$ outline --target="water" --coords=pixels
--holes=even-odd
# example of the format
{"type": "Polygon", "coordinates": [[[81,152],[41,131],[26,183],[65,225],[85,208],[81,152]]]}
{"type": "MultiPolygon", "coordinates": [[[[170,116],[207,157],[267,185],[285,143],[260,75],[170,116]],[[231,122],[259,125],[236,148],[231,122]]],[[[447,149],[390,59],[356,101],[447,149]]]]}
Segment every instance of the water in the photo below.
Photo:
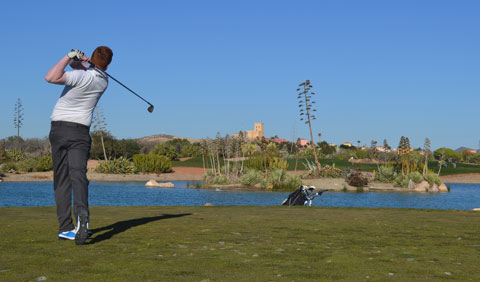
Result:
{"type": "MultiPolygon", "coordinates": [[[[278,205],[290,194],[286,192],[238,191],[219,191],[208,189],[197,189],[187,188],[188,183],[192,184],[196,182],[174,181],[175,189],[156,188],[146,188],[143,182],[124,182],[120,183],[100,182],[91,182],[89,189],[89,205],[95,206],[202,206],[206,203],[217,205],[231,205],[274,206],[278,205]]],[[[434,194],[398,193],[384,193],[376,192],[356,193],[328,192],[313,201],[313,206],[340,207],[379,207],[402,208],[470,210],[474,208],[480,208],[480,184],[450,184],[451,192],[434,194]]],[[[44,182],[10,183],[0,183],[0,207],[54,206],[53,183],[44,182]]]]}

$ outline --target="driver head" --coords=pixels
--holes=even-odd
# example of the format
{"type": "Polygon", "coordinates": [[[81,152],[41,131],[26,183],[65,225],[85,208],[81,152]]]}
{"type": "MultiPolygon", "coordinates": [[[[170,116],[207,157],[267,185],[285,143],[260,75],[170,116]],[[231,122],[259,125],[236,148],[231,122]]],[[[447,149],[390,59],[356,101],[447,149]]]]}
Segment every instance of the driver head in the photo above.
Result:
{"type": "Polygon", "coordinates": [[[154,107],[152,104],[149,108],[148,106],[148,110],[147,108],[148,112],[152,113],[154,109],[154,107]]]}

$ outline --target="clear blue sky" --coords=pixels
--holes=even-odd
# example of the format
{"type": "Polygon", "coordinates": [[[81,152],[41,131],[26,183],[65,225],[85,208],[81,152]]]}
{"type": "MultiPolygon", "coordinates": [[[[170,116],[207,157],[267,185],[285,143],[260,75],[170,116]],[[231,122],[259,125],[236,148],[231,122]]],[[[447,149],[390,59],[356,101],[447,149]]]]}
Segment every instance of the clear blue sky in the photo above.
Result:
{"type": "Polygon", "coordinates": [[[385,138],[392,147],[397,146],[401,136],[407,136],[415,147],[423,146],[426,136],[431,139],[433,148],[464,146],[478,148],[480,137],[479,125],[480,61],[480,1],[412,1],[408,0],[396,1],[183,1],[8,1],[2,4],[0,23],[2,66],[1,70],[0,138],[17,134],[13,124],[13,109],[17,98],[21,98],[24,108],[24,125],[20,131],[23,138],[48,136],[50,115],[63,87],[44,82],[44,74],[73,47],[90,54],[97,45],[107,45],[114,50],[114,58],[108,72],[156,105],[153,115],[146,111],[147,105],[112,81],[99,103],[107,118],[108,128],[116,138],[136,138],[157,134],[168,134],[194,138],[215,137],[218,130],[222,135],[253,129],[253,122],[265,122],[265,136],[277,135],[289,140],[309,135],[307,127],[299,121],[295,87],[306,79],[310,79],[317,93],[318,118],[313,124],[315,139],[320,131],[323,139],[331,143],[358,142],[369,145],[372,139],[381,144],[385,138]]]}

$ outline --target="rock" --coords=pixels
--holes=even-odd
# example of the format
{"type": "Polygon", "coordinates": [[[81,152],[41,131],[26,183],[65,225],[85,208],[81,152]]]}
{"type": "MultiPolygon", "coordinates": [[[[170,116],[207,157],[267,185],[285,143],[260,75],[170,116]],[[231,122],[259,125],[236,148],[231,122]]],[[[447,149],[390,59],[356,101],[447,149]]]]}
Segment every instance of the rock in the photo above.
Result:
{"type": "Polygon", "coordinates": [[[430,189],[429,191],[432,192],[439,192],[440,190],[439,191],[439,186],[436,184],[434,184],[430,189]]]}
{"type": "Polygon", "coordinates": [[[473,211],[480,211],[480,208],[475,208],[473,209],[471,210],[473,211]]]}
{"type": "Polygon", "coordinates": [[[448,187],[443,183],[438,187],[440,192],[448,192],[448,187]]]}
{"type": "Polygon", "coordinates": [[[215,206],[213,204],[209,203],[205,203],[204,207],[205,206],[215,206]]]}
{"type": "Polygon", "coordinates": [[[428,192],[429,188],[429,183],[427,181],[423,181],[416,185],[416,186],[414,190],[418,192],[428,192]]]}
{"type": "Polygon", "coordinates": [[[151,187],[168,188],[173,188],[175,187],[173,183],[172,182],[158,183],[158,182],[154,180],[150,180],[144,185],[147,187],[151,187]]]}

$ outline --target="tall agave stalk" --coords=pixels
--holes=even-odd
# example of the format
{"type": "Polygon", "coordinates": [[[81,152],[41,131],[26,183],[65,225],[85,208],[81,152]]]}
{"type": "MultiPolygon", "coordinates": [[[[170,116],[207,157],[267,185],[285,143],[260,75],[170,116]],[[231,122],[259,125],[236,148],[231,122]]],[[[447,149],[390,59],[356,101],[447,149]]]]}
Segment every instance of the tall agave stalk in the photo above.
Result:
{"type": "Polygon", "coordinates": [[[316,104],[312,97],[316,93],[311,91],[313,87],[308,79],[306,81],[299,84],[297,90],[297,97],[299,101],[299,105],[298,105],[301,117],[300,120],[305,122],[309,127],[311,139],[311,145],[314,151],[315,161],[318,171],[321,171],[321,166],[318,160],[318,158],[312,132],[311,121],[316,119],[316,116],[312,113],[317,111],[313,108],[313,104],[316,104]]]}

